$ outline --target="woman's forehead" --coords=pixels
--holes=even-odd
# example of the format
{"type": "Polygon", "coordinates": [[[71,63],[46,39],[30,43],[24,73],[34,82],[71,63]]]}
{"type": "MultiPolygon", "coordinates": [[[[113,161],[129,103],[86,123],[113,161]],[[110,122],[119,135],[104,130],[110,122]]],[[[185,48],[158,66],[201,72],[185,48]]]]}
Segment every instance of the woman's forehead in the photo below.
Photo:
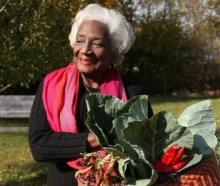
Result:
{"type": "Polygon", "coordinates": [[[90,35],[94,37],[100,38],[104,38],[104,37],[108,36],[108,27],[103,23],[99,21],[93,20],[89,20],[91,21],[86,21],[82,23],[78,30],[77,35],[78,36],[85,36],[90,35]]]}

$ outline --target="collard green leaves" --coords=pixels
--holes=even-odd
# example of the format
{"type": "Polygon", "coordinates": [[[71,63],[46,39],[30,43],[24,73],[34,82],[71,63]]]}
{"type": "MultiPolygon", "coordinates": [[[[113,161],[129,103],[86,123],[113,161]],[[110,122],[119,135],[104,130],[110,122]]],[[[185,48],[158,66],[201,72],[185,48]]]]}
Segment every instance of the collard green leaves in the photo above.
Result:
{"type": "Polygon", "coordinates": [[[146,120],[130,123],[129,122],[129,126],[123,131],[125,141],[129,142],[136,150],[136,146],[142,149],[145,155],[145,157],[148,161],[152,162],[156,160],[159,160],[167,147],[175,143],[179,144],[181,146],[185,146],[188,148],[192,149],[193,141],[193,137],[191,133],[187,128],[177,125],[174,119],[170,113],[165,112],[161,112],[157,114],[151,119],[144,119],[146,120]]]}
{"type": "Polygon", "coordinates": [[[186,155],[190,157],[190,161],[183,169],[193,165],[201,161],[203,155],[210,155],[216,144],[216,138],[214,134],[215,128],[215,123],[211,111],[211,105],[210,101],[204,101],[187,108],[177,120],[173,116],[170,112],[162,111],[156,114],[152,118],[148,118],[148,96],[143,95],[132,98],[125,104],[120,100],[111,96],[96,94],[91,94],[86,96],[86,100],[88,111],[88,117],[86,124],[95,135],[100,144],[103,148],[114,156],[119,156],[119,171],[123,178],[122,182],[126,185],[141,186],[152,185],[156,180],[158,176],[152,164],[155,160],[159,160],[168,148],[175,143],[181,147],[186,146],[186,155]]]}
{"type": "Polygon", "coordinates": [[[86,99],[87,106],[88,112],[88,117],[86,123],[89,128],[94,134],[98,140],[101,145],[102,146],[106,146],[106,144],[110,145],[114,142],[112,141],[116,137],[114,134],[112,122],[115,117],[116,112],[124,106],[123,102],[119,99],[109,96],[98,94],[94,94],[90,96],[87,96],[86,99]]]}
{"type": "Polygon", "coordinates": [[[194,147],[197,147],[203,155],[210,155],[217,144],[217,139],[215,135],[216,125],[215,121],[213,117],[212,112],[211,102],[210,100],[206,100],[195,104],[185,109],[178,119],[178,121],[179,125],[187,127],[190,130],[194,137],[194,147]]]}

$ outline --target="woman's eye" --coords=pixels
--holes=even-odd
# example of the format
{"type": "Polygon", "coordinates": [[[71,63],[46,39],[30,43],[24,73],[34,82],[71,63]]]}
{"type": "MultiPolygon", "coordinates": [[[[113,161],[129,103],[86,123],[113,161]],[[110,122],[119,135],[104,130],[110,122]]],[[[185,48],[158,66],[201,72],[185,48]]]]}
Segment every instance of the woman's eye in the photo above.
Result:
{"type": "Polygon", "coordinates": [[[102,46],[102,44],[98,42],[93,42],[92,45],[100,47],[102,46]]]}
{"type": "Polygon", "coordinates": [[[77,40],[76,42],[79,44],[83,43],[85,41],[83,40],[77,40]]]}
{"type": "Polygon", "coordinates": [[[96,45],[100,45],[98,43],[94,42],[91,44],[96,45]]]}

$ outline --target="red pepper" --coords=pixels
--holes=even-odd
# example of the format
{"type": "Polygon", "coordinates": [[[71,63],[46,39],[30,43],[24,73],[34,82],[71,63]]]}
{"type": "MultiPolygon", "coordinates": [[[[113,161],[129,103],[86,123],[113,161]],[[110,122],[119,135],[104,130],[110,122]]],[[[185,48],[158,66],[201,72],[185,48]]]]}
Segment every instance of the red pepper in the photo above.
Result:
{"type": "Polygon", "coordinates": [[[172,161],[171,164],[173,166],[177,164],[181,158],[184,152],[185,148],[185,146],[184,146],[179,150],[178,151],[176,155],[172,161]]]}
{"type": "Polygon", "coordinates": [[[175,172],[176,171],[173,167],[164,165],[164,164],[157,160],[157,162],[156,160],[153,164],[157,172],[163,174],[170,174],[175,172]]]}
{"type": "Polygon", "coordinates": [[[184,167],[189,161],[190,159],[191,158],[187,157],[185,158],[178,163],[173,166],[172,166],[175,170],[176,171],[180,170],[183,166],[184,167]]]}
{"type": "Polygon", "coordinates": [[[165,165],[170,165],[172,161],[176,154],[177,150],[177,148],[180,146],[177,144],[172,145],[167,151],[166,151],[162,157],[161,162],[165,165]]]}
{"type": "Polygon", "coordinates": [[[179,150],[177,150],[178,146],[179,145],[175,144],[169,148],[162,157],[161,160],[161,161],[156,160],[158,161],[153,162],[153,164],[157,172],[163,174],[170,174],[175,172],[181,169],[182,168],[189,162],[190,158],[188,157],[187,157],[182,160],[181,160],[183,153],[184,155],[185,146],[184,146],[179,150]]]}

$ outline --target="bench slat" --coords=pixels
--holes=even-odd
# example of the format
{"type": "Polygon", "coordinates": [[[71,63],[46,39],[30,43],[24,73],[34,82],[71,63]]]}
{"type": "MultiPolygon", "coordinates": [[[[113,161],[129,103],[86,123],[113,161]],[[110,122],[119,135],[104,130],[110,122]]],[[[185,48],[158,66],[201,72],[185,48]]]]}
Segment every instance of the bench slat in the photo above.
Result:
{"type": "Polygon", "coordinates": [[[13,96],[9,95],[9,96],[0,95],[0,102],[1,100],[5,100],[9,101],[7,100],[11,101],[9,100],[20,101],[27,101],[28,100],[33,101],[35,97],[36,96],[30,95],[17,95],[13,96]]]}
{"type": "Polygon", "coordinates": [[[0,118],[29,118],[31,110],[35,96],[1,96],[0,94],[0,118]]]}
{"type": "Polygon", "coordinates": [[[22,106],[22,105],[26,106],[24,105],[32,106],[33,105],[33,101],[9,101],[3,100],[5,101],[0,101],[0,107],[3,106],[8,106],[8,105],[12,106],[16,105],[14,106],[18,105],[22,106]]]}
{"type": "Polygon", "coordinates": [[[0,112],[0,118],[29,118],[30,114],[30,112],[28,111],[14,111],[12,112],[0,112]]]}

